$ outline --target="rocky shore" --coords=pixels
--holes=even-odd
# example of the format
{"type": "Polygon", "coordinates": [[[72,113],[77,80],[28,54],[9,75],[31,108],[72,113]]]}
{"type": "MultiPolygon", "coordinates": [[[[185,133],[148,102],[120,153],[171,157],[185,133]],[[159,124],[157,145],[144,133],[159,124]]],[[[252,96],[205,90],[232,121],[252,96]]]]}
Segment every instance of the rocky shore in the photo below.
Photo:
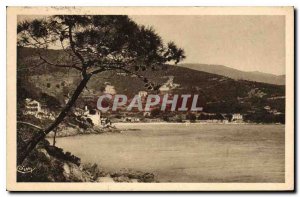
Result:
{"type": "Polygon", "coordinates": [[[125,182],[129,183],[148,182],[157,182],[155,179],[154,174],[150,173],[146,173],[138,171],[134,171],[126,169],[121,170],[116,172],[104,172],[106,171],[102,169],[96,164],[84,164],[81,166],[77,166],[77,165],[73,163],[67,162],[68,163],[64,163],[63,170],[64,168],[63,174],[67,181],[78,182],[125,182]]]}
{"type": "MultiPolygon", "coordinates": [[[[93,134],[113,133],[120,133],[121,131],[121,130],[115,127],[105,127],[95,126],[88,128],[81,128],[78,126],[71,126],[67,125],[69,126],[61,126],[56,132],[56,137],[65,137],[78,135],[93,134]]],[[[50,132],[47,136],[49,138],[55,137],[54,136],[54,132],[50,132]]]]}
{"type": "Polygon", "coordinates": [[[62,149],[51,145],[47,140],[43,140],[37,147],[28,157],[23,163],[22,166],[18,166],[18,169],[32,169],[27,172],[18,171],[17,176],[17,181],[20,182],[103,182],[126,182],[130,183],[132,182],[136,183],[141,182],[157,182],[153,173],[144,172],[125,169],[119,171],[113,172],[108,172],[96,164],[85,163],[81,163],[81,159],[77,157],[68,152],[65,153],[62,149]]]}

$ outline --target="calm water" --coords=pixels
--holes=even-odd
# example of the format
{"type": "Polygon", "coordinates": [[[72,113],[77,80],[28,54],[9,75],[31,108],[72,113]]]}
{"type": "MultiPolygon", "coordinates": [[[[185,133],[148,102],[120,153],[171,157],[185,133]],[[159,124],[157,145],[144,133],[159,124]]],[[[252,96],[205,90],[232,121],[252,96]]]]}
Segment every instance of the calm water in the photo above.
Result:
{"type": "Polygon", "coordinates": [[[160,182],[274,182],[284,182],[284,125],[215,125],[209,124],[205,125],[193,124],[187,125],[183,124],[171,125],[131,125],[119,125],[118,127],[124,128],[141,129],[140,131],[126,131],[120,134],[87,135],[62,138],[57,139],[57,146],[62,147],[65,151],[69,151],[81,158],[82,162],[86,162],[97,163],[109,171],[115,171],[124,168],[152,172],[157,176],[160,182]]]}

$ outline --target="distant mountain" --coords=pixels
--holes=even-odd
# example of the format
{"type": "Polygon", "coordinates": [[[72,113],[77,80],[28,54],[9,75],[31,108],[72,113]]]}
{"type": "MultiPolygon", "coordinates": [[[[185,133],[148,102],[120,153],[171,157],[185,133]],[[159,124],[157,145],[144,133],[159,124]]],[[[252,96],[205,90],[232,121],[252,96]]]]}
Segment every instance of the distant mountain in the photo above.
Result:
{"type": "Polygon", "coordinates": [[[285,85],[285,75],[277,75],[269,74],[257,71],[248,72],[235,69],[231,68],[221,65],[217,65],[199,64],[181,64],[177,65],[179,66],[196,70],[224,76],[237,80],[246,80],[259,82],[272,84],[281,85],[285,85]]]}

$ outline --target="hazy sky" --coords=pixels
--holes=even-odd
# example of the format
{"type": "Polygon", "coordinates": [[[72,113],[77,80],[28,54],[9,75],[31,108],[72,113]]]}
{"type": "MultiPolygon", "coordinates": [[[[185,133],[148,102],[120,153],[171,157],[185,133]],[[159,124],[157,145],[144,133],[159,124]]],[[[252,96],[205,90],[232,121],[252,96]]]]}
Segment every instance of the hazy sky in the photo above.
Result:
{"type": "MultiPolygon", "coordinates": [[[[245,71],[258,71],[280,75],[285,73],[285,20],[284,16],[129,16],[135,21],[146,26],[152,26],[165,42],[172,41],[185,50],[187,58],[183,61],[186,63],[218,64],[245,71]]],[[[24,16],[17,19],[20,21],[25,20],[31,20],[34,18],[40,18],[43,16],[24,16]]]]}
{"type": "Polygon", "coordinates": [[[187,57],[185,63],[219,64],[245,71],[258,71],[275,74],[285,74],[285,20],[284,16],[129,16],[138,23],[153,27],[162,38],[166,41],[173,41],[179,46],[185,49],[187,57]]]}

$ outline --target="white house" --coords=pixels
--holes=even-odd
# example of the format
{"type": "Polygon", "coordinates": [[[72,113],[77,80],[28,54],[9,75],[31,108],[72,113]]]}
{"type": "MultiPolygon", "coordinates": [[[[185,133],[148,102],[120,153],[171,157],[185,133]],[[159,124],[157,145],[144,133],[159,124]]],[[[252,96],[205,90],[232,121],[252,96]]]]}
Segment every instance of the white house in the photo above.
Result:
{"type": "Polygon", "coordinates": [[[106,85],[104,93],[108,94],[112,94],[112,95],[116,94],[116,91],[114,86],[110,85],[106,85]]]}
{"type": "Polygon", "coordinates": [[[243,115],[242,115],[238,113],[234,113],[232,116],[232,121],[243,121],[243,115]]]}
{"type": "Polygon", "coordinates": [[[122,76],[127,76],[127,73],[123,72],[118,72],[117,75],[122,76]]]}
{"type": "Polygon", "coordinates": [[[144,117],[150,117],[151,116],[151,112],[149,111],[144,111],[143,114],[144,117]]]}
{"type": "Polygon", "coordinates": [[[94,114],[89,114],[87,117],[91,119],[94,125],[100,125],[101,123],[101,115],[99,111],[95,111],[97,112],[94,114]]]}
{"type": "Polygon", "coordinates": [[[87,106],[85,106],[85,109],[84,114],[86,117],[87,118],[91,119],[91,121],[92,121],[94,125],[101,125],[101,115],[100,111],[95,109],[91,110],[88,110],[87,106]]]}
{"type": "Polygon", "coordinates": [[[27,114],[35,114],[39,112],[41,112],[41,105],[38,101],[27,98],[25,100],[25,108],[27,112],[27,114]]]}
{"type": "Polygon", "coordinates": [[[173,82],[174,78],[174,76],[168,76],[167,75],[168,79],[159,89],[161,93],[168,93],[169,91],[174,89],[180,86],[180,85],[173,82]]]}
{"type": "Polygon", "coordinates": [[[159,89],[161,93],[168,93],[170,89],[167,85],[163,84],[165,85],[162,85],[159,89]]]}

